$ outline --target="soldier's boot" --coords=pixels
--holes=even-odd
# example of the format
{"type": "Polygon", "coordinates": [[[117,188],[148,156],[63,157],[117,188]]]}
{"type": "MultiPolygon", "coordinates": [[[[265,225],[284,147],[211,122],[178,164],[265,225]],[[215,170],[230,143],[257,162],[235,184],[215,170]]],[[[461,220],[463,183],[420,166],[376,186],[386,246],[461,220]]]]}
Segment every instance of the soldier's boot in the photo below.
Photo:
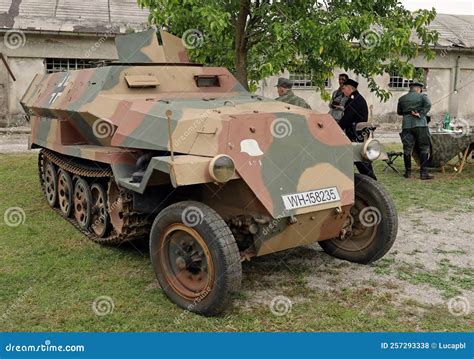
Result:
{"type": "Polygon", "coordinates": [[[434,178],[434,176],[429,174],[427,168],[427,166],[429,158],[429,154],[427,153],[420,153],[420,179],[423,180],[430,180],[434,178]]]}
{"type": "Polygon", "coordinates": [[[403,156],[405,168],[405,172],[403,176],[406,178],[410,178],[411,176],[411,155],[406,155],[404,154],[403,156]]]}

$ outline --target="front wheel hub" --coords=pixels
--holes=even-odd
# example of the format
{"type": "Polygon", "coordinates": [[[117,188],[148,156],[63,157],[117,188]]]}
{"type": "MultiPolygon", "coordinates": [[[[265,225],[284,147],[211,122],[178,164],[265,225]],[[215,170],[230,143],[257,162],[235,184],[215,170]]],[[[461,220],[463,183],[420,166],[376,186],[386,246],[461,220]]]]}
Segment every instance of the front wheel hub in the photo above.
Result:
{"type": "Polygon", "coordinates": [[[162,243],[164,244],[160,250],[160,263],[167,282],[177,294],[189,300],[201,299],[207,295],[214,284],[215,278],[214,267],[210,251],[201,235],[195,230],[183,224],[173,224],[167,228],[163,234],[162,243]]]}
{"type": "Polygon", "coordinates": [[[181,256],[176,259],[176,264],[179,269],[182,270],[186,269],[187,265],[186,264],[186,260],[182,257],[181,256]]]}
{"type": "Polygon", "coordinates": [[[360,217],[364,210],[370,206],[361,198],[356,196],[354,205],[351,209],[347,220],[339,238],[335,242],[336,246],[347,251],[360,251],[369,246],[374,239],[377,231],[377,225],[369,226],[365,226],[362,222],[360,217]]]}

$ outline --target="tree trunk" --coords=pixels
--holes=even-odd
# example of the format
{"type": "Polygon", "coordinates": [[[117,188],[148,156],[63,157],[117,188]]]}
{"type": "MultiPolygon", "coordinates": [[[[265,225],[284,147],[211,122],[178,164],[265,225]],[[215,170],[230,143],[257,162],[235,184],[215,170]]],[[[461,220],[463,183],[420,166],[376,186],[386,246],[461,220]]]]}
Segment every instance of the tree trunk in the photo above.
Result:
{"type": "Polygon", "coordinates": [[[236,71],[236,76],[237,80],[241,83],[244,88],[248,90],[247,56],[247,44],[246,31],[247,19],[250,13],[250,0],[241,0],[239,12],[236,24],[235,45],[235,58],[234,62],[236,71]]]}
{"type": "Polygon", "coordinates": [[[247,91],[248,89],[248,75],[247,71],[246,50],[245,52],[241,52],[236,49],[235,60],[235,65],[236,73],[235,75],[237,79],[242,85],[247,91]]]}

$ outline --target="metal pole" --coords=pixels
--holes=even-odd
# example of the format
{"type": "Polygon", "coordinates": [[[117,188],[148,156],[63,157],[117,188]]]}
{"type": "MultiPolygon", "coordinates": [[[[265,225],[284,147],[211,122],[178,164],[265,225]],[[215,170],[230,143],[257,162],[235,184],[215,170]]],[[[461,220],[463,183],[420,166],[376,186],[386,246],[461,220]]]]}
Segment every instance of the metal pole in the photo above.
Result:
{"type": "Polygon", "coordinates": [[[169,140],[171,157],[171,161],[175,162],[174,161],[174,153],[172,135],[171,122],[172,112],[171,110],[167,110],[166,113],[168,124],[169,140]]]}
{"type": "Polygon", "coordinates": [[[14,81],[16,81],[16,79],[4,56],[3,53],[0,53],[0,57],[3,63],[7,69],[9,73],[13,80],[14,81]]]}

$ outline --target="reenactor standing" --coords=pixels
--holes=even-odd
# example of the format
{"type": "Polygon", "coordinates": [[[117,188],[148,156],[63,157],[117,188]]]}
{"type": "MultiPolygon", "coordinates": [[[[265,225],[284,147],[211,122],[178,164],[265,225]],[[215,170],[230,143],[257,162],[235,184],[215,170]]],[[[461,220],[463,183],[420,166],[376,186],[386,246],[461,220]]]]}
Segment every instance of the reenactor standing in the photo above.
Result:
{"type": "Polygon", "coordinates": [[[301,107],[311,109],[311,108],[304,99],[295,95],[291,89],[293,85],[291,80],[284,78],[279,78],[277,85],[276,85],[279,97],[278,96],[275,100],[283,102],[301,107]]]}
{"type": "MultiPolygon", "coordinates": [[[[368,109],[367,102],[357,89],[359,83],[351,79],[347,79],[342,86],[342,90],[345,96],[348,98],[345,104],[343,116],[339,122],[339,125],[352,142],[360,142],[364,140],[358,137],[355,129],[358,122],[368,122],[368,109]]],[[[364,161],[362,162],[354,162],[360,174],[367,175],[377,181],[371,162],[364,161]]]]}
{"type": "Polygon", "coordinates": [[[425,180],[433,179],[434,177],[428,173],[427,166],[430,154],[430,135],[426,116],[431,107],[431,102],[425,94],[422,94],[423,84],[418,82],[412,82],[408,93],[401,97],[398,102],[397,110],[397,114],[403,116],[401,138],[403,146],[403,153],[405,169],[404,178],[411,178],[411,158],[413,149],[416,147],[419,153],[420,161],[420,179],[425,180]]]}
{"type": "Polygon", "coordinates": [[[340,74],[338,78],[339,88],[334,91],[332,95],[331,100],[329,104],[330,111],[329,112],[338,123],[343,115],[344,110],[344,106],[347,100],[347,97],[345,97],[342,89],[344,82],[350,77],[346,74],[340,74]]]}

